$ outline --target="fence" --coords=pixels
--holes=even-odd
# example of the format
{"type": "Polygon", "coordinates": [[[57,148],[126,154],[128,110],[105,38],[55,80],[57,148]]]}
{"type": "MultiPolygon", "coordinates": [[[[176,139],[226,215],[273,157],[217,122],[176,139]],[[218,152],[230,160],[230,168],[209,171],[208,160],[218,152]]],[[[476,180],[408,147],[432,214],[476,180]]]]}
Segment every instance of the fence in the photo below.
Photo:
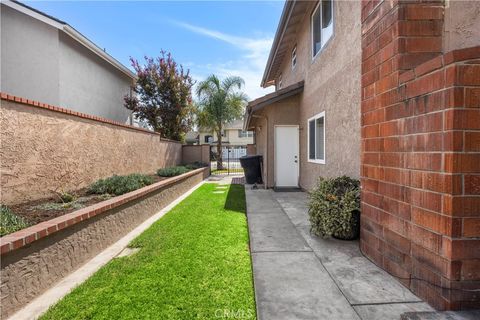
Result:
{"type": "Polygon", "coordinates": [[[231,145],[227,146],[222,146],[222,156],[221,167],[219,167],[218,161],[219,159],[217,151],[217,146],[211,146],[210,157],[211,164],[212,174],[223,175],[243,175],[244,173],[243,169],[240,164],[240,157],[247,155],[247,146],[234,146],[231,145]]]}

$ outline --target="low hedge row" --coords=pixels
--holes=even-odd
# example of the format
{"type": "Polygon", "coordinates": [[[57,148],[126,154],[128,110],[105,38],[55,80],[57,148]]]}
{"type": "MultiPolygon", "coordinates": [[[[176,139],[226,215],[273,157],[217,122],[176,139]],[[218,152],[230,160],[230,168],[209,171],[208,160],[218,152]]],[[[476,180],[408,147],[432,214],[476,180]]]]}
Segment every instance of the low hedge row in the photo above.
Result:
{"type": "MultiPolygon", "coordinates": [[[[87,189],[87,194],[95,194],[111,196],[118,196],[136,190],[154,183],[154,177],[147,175],[136,173],[122,176],[116,175],[104,179],[100,179],[91,184],[87,189]]],[[[6,206],[0,204],[0,237],[28,227],[30,223],[22,217],[16,215],[6,206]]],[[[179,166],[163,168],[157,171],[157,175],[163,177],[171,177],[183,174],[189,171],[208,166],[208,165],[198,162],[183,166],[179,166]]],[[[58,195],[59,201],[58,208],[66,208],[66,205],[75,204],[76,197],[72,194],[68,193],[62,193],[58,195]]],[[[52,205],[52,203],[47,203],[48,205],[52,205]]],[[[53,203],[55,205],[58,203],[53,203]]]]}
{"type": "Polygon", "coordinates": [[[119,176],[115,175],[111,177],[103,179],[98,180],[89,186],[87,192],[91,194],[102,194],[121,195],[133,191],[151,184],[154,182],[153,178],[149,176],[141,174],[131,174],[124,176],[119,176]]]}
{"type": "Polygon", "coordinates": [[[186,166],[180,166],[168,167],[160,169],[157,171],[157,175],[161,177],[171,177],[183,174],[189,171],[197,169],[208,166],[208,165],[203,163],[197,162],[194,163],[185,165],[186,166]]]}

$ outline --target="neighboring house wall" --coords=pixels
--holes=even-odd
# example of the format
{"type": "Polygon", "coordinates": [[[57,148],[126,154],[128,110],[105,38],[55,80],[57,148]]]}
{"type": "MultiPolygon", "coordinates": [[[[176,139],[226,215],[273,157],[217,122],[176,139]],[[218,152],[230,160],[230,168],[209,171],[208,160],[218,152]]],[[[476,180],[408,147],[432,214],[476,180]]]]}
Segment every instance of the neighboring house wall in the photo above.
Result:
{"type": "Polygon", "coordinates": [[[181,164],[182,147],[180,143],[162,139],[159,134],[84,114],[80,115],[70,110],[60,110],[50,106],[34,106],[32,102],[19,102],[19,97],[16,102],[2,93],[0,116],[0,139],[9,143],[3,143],[0,152],[1,175],[0,184],[2,204],[11,205],[52,196],[54,190],[74,191],[87,186],[98,179],[114,175],[137,173],[153,174],[160,168],[181,164]]]}
{"type": "Polygon", "coordinates": [[[60,105],[58,89],[59,83],[59,51],[58,30],[51,26],[4,5],[0,3],[1,9],[0,14],[1,28],[0,32],[1,38],[1,91],[14,95],[55,105],[60,105]]]}
{"type": "Polygon", "coordinates": [[[248,144],[252,144],[253,142],[253,136],[251,137],[239,137],[239,130],[243,130],[240,128],[237,128],[233,129],[227,129],[226,132],[226,138],[230,145],[240,145],[244,146],[248,144]]]}
{"type": "MultiPolygon", "coordinates": [[[[240,138],[238,132],[242,128],[236,128],[234,129],[224,129],[225,133],[222,139],[223,143],[228,142],[230,146],[231,145],[240,145],[242,146],[253,143],[253,137],[246,137],[240,138]]],[[[205,137],[208,136],[212,136],[212,141],[217,141],[217,134],[213,132],[200,132],[199,135],[199,144],[207,144],[207,142],[205,142],[205,137]]]]}
{"type": "MultiPolygon", "coordinates": [[[[212,141],[216,141],[217,140],[217,136],[216,133],[212,132],[200,132],[199,135],[199,144],[208,144],[205,139],[206,136],[211,136],[212,138],[211,142],[212,141]]],[[[226,140],[224,138],[224,136],[222,140],[226,140]]]]}
{"type": "Polygon", "coordinates": [[[44,22],[2,4],[1,11],[1,91],[10,94],[55,105],[61,105],[73,110],[106,118],[125,123],[131,112],[123,106],[123,97],[129,94],[133,79],[117,69],[62,31],[44,22]]]}
{"type": "Polygon", "coordinates": [[[104,60],[94,54],[78,42],[67,35],[60,32],[59,35],[60,53],[59,66],[59,104],[76,111],[108,118],[120,122],[125,122],[132,112],[124,107],[124,96],[129,94],[132,83],[132,79],[110,65],[104,60]]]}
{"type": "Polygon", "coordinates": [[[415,293],[438,309],[480,309],[480,185],[480,38],[470,36],[479,32],[477,27],[480,15],[472,16],[479,6],[464,2],[449,2],[450,6],[444,7],[444,1],[362,1],[362,91],[362,189],[361,250],[369,258],[395,276],[415,293]],[[452,51],[448,50],[473,45],[477,46],[452,51]]]}

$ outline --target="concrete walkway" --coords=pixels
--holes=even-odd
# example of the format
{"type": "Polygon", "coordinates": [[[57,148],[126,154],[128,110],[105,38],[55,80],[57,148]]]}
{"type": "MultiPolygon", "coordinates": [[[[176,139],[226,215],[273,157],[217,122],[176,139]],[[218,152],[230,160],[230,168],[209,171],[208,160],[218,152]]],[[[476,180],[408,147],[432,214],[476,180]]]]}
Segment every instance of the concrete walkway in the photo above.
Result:
{"type": "Polygon", "coordinates": [[[250,235],[258,318],[262,320],[326,319],[331,320],[355,319],[374,320],[400,319],[400,315],[405,312],[424,311],[434,311],[429,305],[423,302],[391,276],[364,257],[360,252],[356,241],[343,241],[332,239],[325,240],[310,235],[307,206],[307,195],[302,192],[276,192],[260,189],[252,190],[251,185],[246,185],[247,215],[250,235]]]}

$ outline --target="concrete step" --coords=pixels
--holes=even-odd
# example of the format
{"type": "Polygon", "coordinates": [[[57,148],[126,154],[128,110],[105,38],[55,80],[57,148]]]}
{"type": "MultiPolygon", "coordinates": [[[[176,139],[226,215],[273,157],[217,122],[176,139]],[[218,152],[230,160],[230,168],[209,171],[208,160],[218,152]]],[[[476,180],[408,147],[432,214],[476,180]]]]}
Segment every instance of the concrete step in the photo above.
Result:
{"type": "Polygon", "coordinates": [[[467,311],[445,311],[423,312],[406,312],[401,315],[401,320],[480,320],[480,310],[469,310],[467,311]]]}

